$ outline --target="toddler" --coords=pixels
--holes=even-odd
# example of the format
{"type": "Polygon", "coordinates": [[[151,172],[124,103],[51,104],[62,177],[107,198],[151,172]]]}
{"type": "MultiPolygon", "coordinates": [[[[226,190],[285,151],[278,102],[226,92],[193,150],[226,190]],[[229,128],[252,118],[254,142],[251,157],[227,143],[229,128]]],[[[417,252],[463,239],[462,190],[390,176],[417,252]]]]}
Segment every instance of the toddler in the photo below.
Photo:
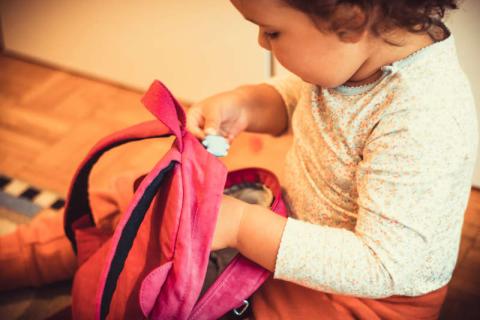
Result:
{"type": "Polygon", "coordinates": [[[469,196],[478,140],[474,102],[468,82],[459,65],[453,37],[442,22],[445,10],[456,8],[456,0],[397,1],[381,0],[256,0],[232,0],[233,5],[246,19],[259,26],[258,43],[274,55],[292,75],[275,78],[263,84],[244,86],[216,95],[194,105],[188,112],[188,129],[201,139],[207,134],[220,134],[231,140],[242,130],[280,135],[291,126],[295,139],[287,155],[285,193],[291,217],[285,219],[260,206],[250,205],[226,196],[223,200],[212,249],[234,247],[247,257],[273,272],[273,276],[253,298],[253,314],[258,319],[437,319],[456,262],[464,214],[469,196]]]}
{"type": "MultiPolygon", "coordinates": [[[[230,0],[240,13],[259,27],[258,44],[272,53],[292,75],[273,78],[266,83],[244,86],[211,97],[192,106],[187,115],[188,129],[200,139],[210,134],[222,135],[231,141],[242,131],[261,132],[279,135],[291,128],[295,139],[287,155],[284,190],[290,213],[289,219],[278,216],[262,206],[245,203],[227,195],[223,197],[212,246],[213,250],[232,248],[274,273],[252,298],[253,317],[263,319],[434,319],[438,317],[457,258],[464,213],[470,192],[478,139],[475,107],[469,84],[459,65],[453,37],[441,21],[446,10],[456,8],[456,0],[230,0]]],[[[73,252],[63,233],[61,217],[44,214],[0,240],[0,290],[25,285],[37,285],[71,277],[76,267],[73,252]]],[[[132,180],[119,180],[110,193],[93,193],[90,200],[96,204],[96,225],[113,230],[132,193],[132,180]]]]}

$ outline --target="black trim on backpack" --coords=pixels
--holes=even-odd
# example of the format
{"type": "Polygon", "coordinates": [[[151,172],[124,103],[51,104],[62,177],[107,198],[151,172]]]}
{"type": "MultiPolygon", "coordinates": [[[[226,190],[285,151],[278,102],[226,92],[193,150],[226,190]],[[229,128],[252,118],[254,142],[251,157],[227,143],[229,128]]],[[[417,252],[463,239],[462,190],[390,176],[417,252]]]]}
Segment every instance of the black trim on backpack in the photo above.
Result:
{"type": "Polygon", "coordinates": [[[75,254],[77,254],[77,245],[75,235],[72,224],[84,215],[87,215],[91,226],[95,226],[95,223],[89,201],[88,189],[89,185],[89,174],[95,164],[103,154],[112,149],[127,143],[148,139],[164,137],[170,136],[168,133],[163,135],[157,135],[149,137],[137,137],[114,142],[93,154],[89,160],[83,166],[77,176],[77,178],[74,182],[70,196],[70,202],[65,212],[66,218],[66,222],[64,228],[65,233],[71,244],[75,254]]]}
{"type": "Polygon", "coordinates": [[[137,205],[133,210],[130,217],[126,223],[119,240],[109,269],[101,299],[100,319],[105,319],[109,312],[111,301],[116,288],[118,279],[124,267],[128,254],[131,249],[138,230],[153,199],[156,194],[165,175],[173,169],[177,161],[171,161],[168,166],[163,169],[146,188],[145,192],[141,197],[137,205]]]}

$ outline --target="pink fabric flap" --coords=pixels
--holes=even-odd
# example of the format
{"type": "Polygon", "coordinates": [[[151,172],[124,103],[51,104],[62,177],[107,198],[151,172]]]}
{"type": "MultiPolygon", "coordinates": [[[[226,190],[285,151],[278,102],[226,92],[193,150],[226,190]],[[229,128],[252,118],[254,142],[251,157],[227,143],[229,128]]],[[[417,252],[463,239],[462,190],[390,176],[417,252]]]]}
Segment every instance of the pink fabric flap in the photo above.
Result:
{"type": "Polygon", "coordinates": [[[159,293],[172,266],[172,261],[170,261],[155,269],[143,280],[140,291],[139,302],[143,313],[145,317],[149,318],[150,313],[155,303],[159,293]]]}

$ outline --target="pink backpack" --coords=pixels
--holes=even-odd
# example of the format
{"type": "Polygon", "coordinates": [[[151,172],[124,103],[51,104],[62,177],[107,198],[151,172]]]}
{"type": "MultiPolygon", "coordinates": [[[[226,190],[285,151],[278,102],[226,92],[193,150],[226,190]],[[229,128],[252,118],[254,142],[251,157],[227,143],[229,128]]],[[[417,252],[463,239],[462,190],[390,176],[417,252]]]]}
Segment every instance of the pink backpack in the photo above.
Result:
{"type": "Polygon", "coordinates": [[[142,100],[143,104],[158,119],[131,127],[111,135],[98,142],[79,167],[72,181],[65,209],[65,231],[77,255],[79,268],[74,279],[72,294],[72,310],[75,319],[217,319],[234,308],[242,308],[243,303],[269,277],[269,272],[238,254],[202,296],[200,295],[208,264],[211,243],[220,203],[224,188],[241,183],[261,183],[273,191],[274,199],[270,209],[285,217],[286,209],[281,197],[281,189],[277,179],[270,171],[254,168],[244,169],[228,173],[223,163],[206,151],[200,142],[185,129],[185,112],[163,84],[155,80],[142,100]],[[176,138],[171,148],[139,184],[127,211],[123,212],[118,225],[113,235],[104,233],[95,226],[88,198],[88,177],[93,166],[103,153],[126,142],[156,137],[166,137],[172,135],[176,138]]]}

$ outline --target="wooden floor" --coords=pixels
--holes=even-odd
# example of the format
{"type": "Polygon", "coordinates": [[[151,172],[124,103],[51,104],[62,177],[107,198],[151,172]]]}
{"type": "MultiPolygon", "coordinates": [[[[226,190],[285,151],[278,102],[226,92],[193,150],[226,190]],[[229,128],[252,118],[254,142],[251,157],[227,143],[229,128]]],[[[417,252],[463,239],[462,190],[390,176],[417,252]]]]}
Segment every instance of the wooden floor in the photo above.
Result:
{"type": "MultiPolygon", "coordinates": [[[[37,187],[65,195],[72,175],[79,162],[98,139],[114,131],[151,118],[140,102],[141,93],[98,81],[5,56],[0,54],[0,173],[25,181],[37,187]]],[[[458,262],[441,319],[480,319],[480,191],[472,190],[464,225],[458,262]]],[[[270,168],[283,180],[282,172],[284,153],[291,141],[291,136],[277,138],[252,134],[242,134],[233,144],[229,156],[224,159],[226,166],[231,169],[247,166],[256,166],[270,168]]],[[[101,159],[92,176],[91,184],[99,187],[108,186],[111,176],[125,170],[146,171],[151,167],[169,146],[172,140],[164,139],[137,143],[115,150],[101,159]]]]}

